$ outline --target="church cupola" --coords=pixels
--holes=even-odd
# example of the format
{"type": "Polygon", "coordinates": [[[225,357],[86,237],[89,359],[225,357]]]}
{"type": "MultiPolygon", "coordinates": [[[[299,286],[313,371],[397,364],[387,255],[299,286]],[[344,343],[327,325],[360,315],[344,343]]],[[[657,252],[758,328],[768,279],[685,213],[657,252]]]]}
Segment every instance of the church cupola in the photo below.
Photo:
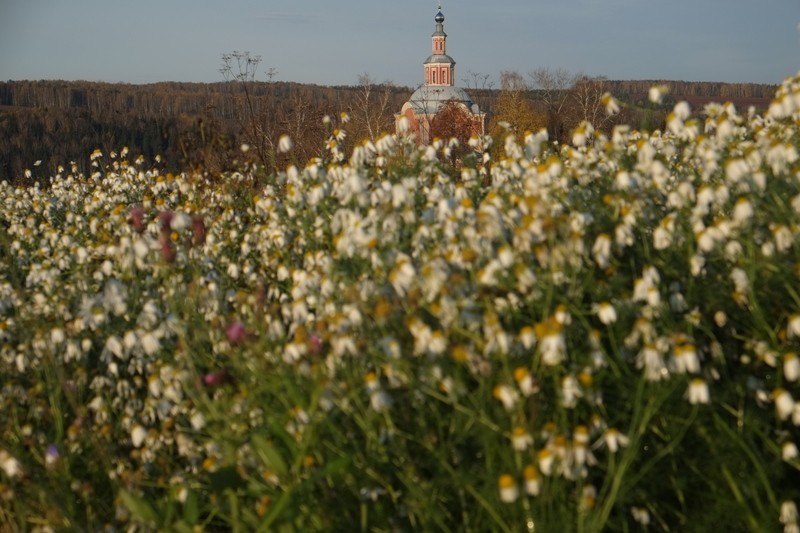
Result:
{"type": "Polygon", "coordinates": [[[453,86],[455,77],[455,61],[446,53],[446,40],[447,36],[444,30],[444,22],[445,18],[440,7],[434,19],[436,24],[434,33],[432,35],[432,54],[426,61],[424,65],[425,71],[425,84],[436,86],[453,86]]]}

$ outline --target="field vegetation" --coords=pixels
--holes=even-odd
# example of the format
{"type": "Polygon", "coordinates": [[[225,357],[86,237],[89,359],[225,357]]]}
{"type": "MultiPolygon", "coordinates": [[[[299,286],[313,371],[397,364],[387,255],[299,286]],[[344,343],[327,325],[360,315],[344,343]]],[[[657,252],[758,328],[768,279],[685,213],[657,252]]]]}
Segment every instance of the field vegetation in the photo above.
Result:
{"type": "MultiPolygon", "coordinates": [[[[0,529],[27,531],[416,531],[799,531],[796,502],[800,496],[800,245],[800,76],[786,79],[764,113],[719,103],[692,110],[683,100],[673,104],[662,129],[641,130],[618,124],[606,132],[585,121],[570,130],[567,142],[554,142],[545,129],[469,139],[469,152],[444,138],[422,148],[402,133],[353,143],[347,113],[320,120],[325,136],[316,156],[301,158],[291,136],[277,136],[274,150],[287,165],[273,173],[248,144],[237,147],[233,170],[168,172],[157,162],[124,150],[95,150],[87,173],[65,163],[51,177],[29,170],[29,185],[0,183],[0,529]]],[[[601,94],[603,110],[613,116],[626,107],[609,94],[601,94]]],[[[648,92],[654,103],[663,98],[663,87],[648,92]]]]}

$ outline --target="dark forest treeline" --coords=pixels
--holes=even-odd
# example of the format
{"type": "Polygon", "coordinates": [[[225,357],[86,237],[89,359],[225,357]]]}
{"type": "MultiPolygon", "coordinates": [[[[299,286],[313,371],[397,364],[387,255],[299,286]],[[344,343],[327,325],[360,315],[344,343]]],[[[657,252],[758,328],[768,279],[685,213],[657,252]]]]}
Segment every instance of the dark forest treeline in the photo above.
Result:
{"type": "Polygon", "coordinates": [[[619,98],[626,100],[634,100],[637,95],[646,99],[649,89],[654,86],[664,86],[668,88],[670,94],[679,99],[684,99],[694,97],[701,97],[714,98],[722,102],[727,100],[734,101],[744,99],[763,99],[768,103],[774,95],[776,89],[775,85],[747,83],[695,82],[664,80],[608,80],[607,83],[612,94],[619,98]]]}
{"type": "MultiPolygon", "coordinates": [[[[0,81],[0,106],[29,107],[51,109],[85,109],[99,118],[115,114],[132,112],[141,117],[205,114],[214,118],[227,119],[235,118],[243,111],[230,96],[242,92],[241,84],[228,82],[200,83],[165,82],[140,85],[74,81],[0,81]]],[[[771,99],[776,89],[774,85],[743,83],[693,82],[662,80],[605,80],[604,82],[614,96],[622,100],[634,100],[638,97],[646,99],[649,89],[657,85],[664,85],[675,98],[702,97],[725,99],[771,99]]],[[[360,86],[324,86],[286,82],[250,82],[251,93],[260,105],[273,100],[288,101],[294,99],[301,99],[319,107],[343,110],[349,107],[360,86]]],[[[405,87],[391,87],[400,106],[412,89],[405,87]]]]}
{"type": "MultiPolygon", "coordinates": [[[[365,75],[356,86],[323,86],[285,82],[160,83],[141,85],[72,81],[18,81],[0,82],[0,179],[18,180],[39,161],[34,173],[38,177],[54,176],[58,166],[74,162],[82,172],[87,170],[89,154],[97,147],[106,153],[127,146],[134,155],[140,154],[150,161],[159,154],[169,170],[178,170],[192,164],[204,165],[210,172],[231,166],[241,142],[251,144],[262,160],[266,161],[281,133],[287,133],[293,138],[298,159],[314,156],[328,133],[322,123],[324,115],[336,117],[344,110],[352,116],[347,128],[350,143],[394,129],[394,114],[410,96],[411,88],[375,83],[365,75]]],[[[765,108],[776,89],[771,85],[667,81],[657,80],[613,81],[602,79],[602,89],[635,106],[646,105],[648,90],[656,84],[669,87],[670,101],[686,99],[697,106],[711,100],[731,101],[744,108],[750,105],[765,108]]],[[[491,118],[504,89],[476,88],[469,91],[491,118]]],[[[645,114],[625,117],[634,126],[654,127],[652,105],[645,114]]],[[[545,97],[540,90],[528,89],[524,97],[534,106],[545,97]]]]}
{"type": "MultiPolygon", "coordinates": [[[[116,114],[133,112],[141,117],[187,115],[202,115],[222,119],[236,119],[243,111],[234,98],[243,94],[244,84],[235,82],[195,83],[165,82],[139,85],[76,81],[10,81],[0,83],[0,106],[29,107],[52,109],[85,109],[97,117],[110,117],[116,114]]],[[[317,107],[344,110],[353,99],[353,95],[360,87],[344,86],[322,86],[289,82],[248,82],[247,87],[257,107],[275,100],[285,102],[299,99],[310,103],[317,107]]],[[[398,87],[394,90],[399,94],[410,93],[410,89],[398,87]]]]}
{"type": "MultiPolygon", "coordinates": [[[[86,171],[90,152],[98,148],[106,153],[127,146],[133,154],[140,154],[151,161],[160,154],[168,169],[176,170],[193,163],[201,163],[222,168],[229,166],[241,142],[274,144],[282,133],[290,134],[301,157],[311,156],[327,134],[322,125],[323,116],[336,116],[343,111],[359,116],[385,96],[382,130],[389,130],[393,124],[392,112],[399,109],[411,93],[411,89],[386,85],[328,87],[287,82],[161,83],[142,85],[54,81],[0,81],[0,179],[17,180],[39,160],[36,175],[53,175],[59,166],[74,162],[81,171],[86,171]]],[[[353,131],[354,136],[363,135],[362,131],[353,131]]],[[[363,121],[354,121],[357,130],[363,121]]]]}

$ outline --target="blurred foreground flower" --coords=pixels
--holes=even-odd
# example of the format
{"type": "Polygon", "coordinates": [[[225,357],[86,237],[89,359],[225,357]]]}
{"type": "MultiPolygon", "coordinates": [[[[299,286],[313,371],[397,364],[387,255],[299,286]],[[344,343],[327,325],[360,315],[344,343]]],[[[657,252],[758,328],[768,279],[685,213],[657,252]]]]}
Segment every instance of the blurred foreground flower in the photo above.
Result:
{"type": "Polygon", "coordinates": [[[513,476],[508,474],[504,474],[499,477],[498,482],[499,492],[501,501],[505,503],[512,503],[516,501],[519,495],[519,490],[513,476]]]}
{"type": "Polygon", "coordinates": [[[242,341],[246,336],[247,332],[244,325],[241,321],[237,320],[228,325],[226,329],[226,335],[228,340],[231,345],[235,345],[242,341]]]}
{"type": "Polygon", "coordinates": [[[293,147],[293,143],[290,137],[284,134],[280,136],[278,143],[278,151],[282,153],[289,152],[293,147]]]}
{"type": "Polygon", "coordinates": [[[14,478],[21,475],[23,471],[22,466],[17,459],[5,450],[0,449],[0,470],[1,468],[7,477],[14,478]]]}
{"type": "Polygon", "coordinates": [[[57,463],[60,457],[60,454],[58,448],[55,444],[51,444],[47,446],[45,453],[45,466],[51,467],[57,463]]]}
{"type": "Polygon", "coordinates": [[[706,404],[710,403],[710,394],[707,382],[701,378],[695,378],[690,381],[688,389],[687,388],[686,396],[690,404],[706,404]]]}
{"type": "Polygon", "coordinates": [[[668,93],[668,87],[665,85],[661,85],[657,86],[654,86],[649,89],[648,95],[648,99],[653,103],[657,104],[661,104],[665,95],[668,93]]]}

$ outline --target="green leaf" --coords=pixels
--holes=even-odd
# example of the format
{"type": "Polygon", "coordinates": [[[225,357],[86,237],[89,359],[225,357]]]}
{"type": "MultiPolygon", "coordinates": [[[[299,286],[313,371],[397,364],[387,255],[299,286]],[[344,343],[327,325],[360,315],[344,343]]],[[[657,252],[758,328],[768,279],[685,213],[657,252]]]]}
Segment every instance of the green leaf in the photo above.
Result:
{"type": "Polygon", "coordinates": [[[271,527],[274,521],[278,519],[285,508],[289,505],[292,495],[290,491],[284,491],[279,497],[275,503],[271,507],[259,526],[258,531],[261,532],[266,532],[271,530],[271,527]]]}
{"type": "Polygon", "coordinates": [[[343,456],[329,462],[323,466],[315,477],[317,479],[335,475],[345,470],[351,463],[351,458],[343,456]]]}
{"type": "Polygon", "coordinates": [[[119,495],[124,504],[134,517],[140,521],[147,522],[153,524],[157,523],[158,517],[156,512],[153,508],[146,500],[123,489],[121,489],[119,495]]]}
{"type": "Polygon", "coordinates": [[[216,493],[221,493],[228,489],[235,489],[241,487],[243,484],[243,480],[234,466],[222,467],[218,470],[209,474],[210,489],[216,493]]]}
{"type": "Polygon", "coordinates": [[[283,477],[288,471],[286,463],[274,445],[262,435],[258,434],[254,434],[251,438],[251,444],[254,451],[266,468],[271,470],[276,473],[279,477],[283,477]]]}
{"type": "Polygon", "coordinates": [[[279,533],[294,533],[295,529],[293,525],[289,523],[280,526],[279,530],[279,533]]]}
{"type": "Polygon", "coordinates": [[[193,491],[189,490],[184,503],[184,510],[183,515],[184,521],[190,525],[196,524],[199,518],[199,510],[197,493],[193,491]]]}
{"type": "Polygon", "coordinates": [[[184,521],[181,520],[175,523],[171,526],[171,530],[176,533],[195,533],[192,527],[184,521]]]}

